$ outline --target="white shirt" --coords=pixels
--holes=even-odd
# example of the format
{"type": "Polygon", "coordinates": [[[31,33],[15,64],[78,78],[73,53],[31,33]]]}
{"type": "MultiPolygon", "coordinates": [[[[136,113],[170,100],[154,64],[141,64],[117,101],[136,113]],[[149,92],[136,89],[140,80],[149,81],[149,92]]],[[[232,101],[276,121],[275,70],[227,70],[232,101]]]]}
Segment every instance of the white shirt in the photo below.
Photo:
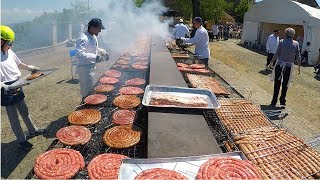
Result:
{"type": "Polygon", "coordinates": [[[76,47],[77,53],[76,58],[77,56],[77,61],[78,65],[86,65],[95,64],[95,62],[97,55],[98,43],[97,38],[95,35],[91,35],[88,31],[85,31],[85,32],[81,34],[76,43],[76,47]]]}
{"type": "Polygon", "coordinates": [[[177,24],[175,26],[175,30],[174,32],[175,38],[182,38],[180,37],[184,38],[186,36],[184,35],[189,35],[189,30],[187,26],[182,23],[177,24]]]}
{"type": "Polygon", "coordinates": [[[212,34],[214,35],[218,35],[219,31],[219,26],[217,25],[213,25],[212,28],[212,34]]]}
{"type": "Polygon", "coordinates": [[[1,50],[1,64],[0,62],[1,68],[1,82],[9,82],[17,80],[21,75],[21,73],[18,67],[19,64],[21,64],[21,62],[14,52],[10,49],[9,48],[8,53],[4,54],[1,50]]]}
{"type": "Polygon", "coordinates": [[[183,38],[184,42],[187,43],[195,44],[195,55],[198,55],[198,58],[201,59],[210,58],[209,40],[209,38],[207,30],[202,26],[200,26],[196,31],[195,36],[192,38],[183,38]]]}
{"type": "Polygon", "coordinates": [[[274,54],[276,53],[279,42],[279,37],[277,37],[273,34],[271,34],[268,38],[266,45],[266,48],[267,52],[274,54]]]}

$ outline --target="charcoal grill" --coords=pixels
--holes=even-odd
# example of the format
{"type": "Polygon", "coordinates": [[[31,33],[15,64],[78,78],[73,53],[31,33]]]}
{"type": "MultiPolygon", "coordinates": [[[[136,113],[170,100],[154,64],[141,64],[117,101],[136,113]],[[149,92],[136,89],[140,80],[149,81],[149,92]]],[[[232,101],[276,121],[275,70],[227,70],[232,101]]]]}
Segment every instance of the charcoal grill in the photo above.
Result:
{"type": "MultiPolygon", "coordinates": [[[[132,147],[124,149],[119,149],[108,147],[103,141],[102,137],[106,129],[108,129],[116,125],[112,123],[112,115],[118,108],[113,105],[112,102],[115,97],[119,95],[119,90],[124,84],[126,80],[133,78],[142,78],[146,80],[145,84],[140,86],[143,90],[149,84],[150,64],[149,62],[148,68],[144,70],[137,70],[133,68],[121,69],[123,68],[111,68],[117,70],[121,72],[121,76],[118,83],[114,84],[115,88],[113,91],[105,93],[99,93],[102,94],[107,95],[108,98],[106,102],[98,105],[90,105],[82,103],[76,110],[87,109],[87,108],[98,109],[100,110],[102,116],[100,122],[94,125],[85,126],[90,130],[92,134],[91,140],[87,144],[83,145],[73,146],[68,146],[64,145],[57,140],[58,139],[54,140],[47,150],[58,148],[68,148],[76,150],[80,152],[84,158],[86,166],[96,155],[104,153],[113,153],[125,155],[131,158],[147,158],[147,141],[148,113],[146,109],[141,105],[134,109],[137,113],[134,121],[133,126],[141,129],[141,137],[140,142],[136,145],[132,147]]],[[[72,178],[77,179],[89,179],[88,175],[87,168],[85,168],[79,172],[72,178]]],[[[26,179],[31,179],[37,178],[32,169],[26,177],[26,179]]],[[[94,94],[96,93],[93,88],[88,95],[94,94]]],[[[134,61],[134,57],[131,55],[130,65],[134,61]]],[[[143,98],[143,94],[141,95],[136,95],[142,100],[143,98]]],[[[94,87],[100,84],[99,80],[94,87]]],[[[65,126],[69,125],[66,121],[65,126]]]]}

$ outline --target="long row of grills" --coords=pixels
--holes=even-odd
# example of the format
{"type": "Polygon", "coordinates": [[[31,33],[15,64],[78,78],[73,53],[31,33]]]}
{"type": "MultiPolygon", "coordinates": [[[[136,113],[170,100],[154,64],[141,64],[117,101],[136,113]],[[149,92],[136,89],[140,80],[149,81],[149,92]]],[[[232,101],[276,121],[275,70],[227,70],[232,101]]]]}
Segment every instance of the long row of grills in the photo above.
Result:
{"type": "Polygon", "coordinates": [[[57,179],[65,179],[69,178],[82,179],[116,179],[118,175],[118,170],[121,164],[122,158],[147,158],[147,112],[142,108],[141,103],[145,87],[148,83],[149,75],[150,43],[150,38],[141,38],[136,44],[134,50],[124,52],[110,70],[107,70],[78,108],[68,116],[68,125],[58,130],[56,134],[57,140],[53,142],[47,151],[38,156],[33,169],[26,178],[57,179]]]}
{"type": "MultiPolygon", "coordinates": [[[[229,140],[224,139],[223,144],[225,150],[229,151],[240,150],[245,154],[248,159],[256,165],[263,179],[307,179],[320,178],[320,154],[314,149],[305,143],[304,141],[288,132],[287,130],[276,127],[263,113],[255,104],[243,98],[228,96],[233,94],[232,89],[224,87],[217,79],[221,80],[214,72],[209,69],[199,71],[191,67],[201,67],[200,63],[195,65],[193,59],[182,57],[175,58],[175,60],[179,69],[190,87],[201,88],[211,90],[218,98],[222,107],[211,112],[203,112],[208,123],[214,123],[218,126],[221,125],[221,129],[225,129],[228,134],[224,136],[230,138],[229,140]]],[[[217,138],[218,143],[223,142],[217,138]]]]}
{"type": "MultiPolygon", "coordinates": [[[[147,158],[147,112],[140,104],[144,90],[149,78],[150,41],[145,39],[138,42],[134,52],[123,53],[111,70],[106,71],[94,88],[84,100],[82,105],[74,112],[68,116],[69,125],[61,129],[56,133],[57,139],[48,150],[37,158],[34,169],[27,178],[55,178],[64,179],[68,178],[83,179],[117,179],[121,161],[125,158],[147,158]]],[[[225,158],[214,158],[201,165],[196,178],[210,178],[209,174],[214,172],[218,174],[222,172],[218,167],[228,162],[235,166],[233,170],[239,172],[242,166],[248,171],[258,169],[259,174],[250,177],[269,179],[318,178],[320,163],[319,154],[300,139],[292,135],[285,130],[275,127],[264,115],[258,107],[243,98],[230,87],[224,87],[224,82],[219,79],[212,78],[212,76],[218,77],[209,69],[202,64],[196,63],[192,60],[176,58],[176,63],[190,87],[204,88],[213,91],[219,98],[221,108],[215,111],[205,111],[204,115],[220,146],[226,151],[232,151],[241,150],[251,162],[241,161],[225,158]],[[209,173],[206,169],[213,169],[209,173]],[[251,168],[253,163],[255,167],[251,168]]],[[[159,169],[151,169],[142,175],[163,173],[169,177],[181,177],[176,172],[159,169]]],[[[228,176],[228,172],[224,172],[220,178],[228,176]]],[[[229,166],[220,168],[231,168],[229,166]]]]}

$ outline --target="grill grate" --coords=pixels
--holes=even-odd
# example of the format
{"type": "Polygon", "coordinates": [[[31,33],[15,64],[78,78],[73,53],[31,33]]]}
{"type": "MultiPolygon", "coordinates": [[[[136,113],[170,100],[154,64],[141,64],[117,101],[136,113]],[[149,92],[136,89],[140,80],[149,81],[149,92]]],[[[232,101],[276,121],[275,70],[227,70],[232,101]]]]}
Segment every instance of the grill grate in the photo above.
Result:
{"type": "MultiPolygon", "coordinates": [[[[209,68],[208,68],[210,71],[210,73],[206,74],[194,72],[184,72],[180,71],[183,76],[184,79],[188,85],[188,87],[192,87],[192,86],[189,81],[186,75],[187,74],[195,74],[212,77],[216,80],[224,87],[230,92],[230,95],[222,95],[218,97],[235,98],[243,98],[243,96],[229,84],[220,76],[209,68]]],[[[174,58],[175,62],[177,63],[181,63],[192,64],[196,61],[194,57],[193,58],[187,59],[178,58],[174,58]]],[[[192,56],[191,52],[189,52],[189,55],[192,56]]]]}
{"type": "MultiPolygon", "coordinates": [[[[112,102],[115,97],[119,95],[119,90],[124,84],[126,80],[133,78],[142,78],[146,80],[146,84],[137,87],[144,89],[149,82],[150,64],[149,64],[147,69],[142,70],[138,70],[131,68],[123,69],[125,68],[110,68],[112,69],[116,69],[121,72],[121,76],[118,83],[114,84],[115,88],[112,92],[104,93],[100,93],[108,96],[107,101],[99,105],[88,105],[82,104],[76,109],[79,110],[89,108],[95,109],[99,109],[102,115],[101,119],[98,123],[94,125],[90,125],[86,126],[91,132],[92,136],[90,140],[87,144],[83,145],[75,146],[66,146],[61,143],[56,139],[52,143],[47,150],[58,148],[68,148],[76,150],[80,152],[84,158],[86,166],[96,155],[104,153],[113,153],[125,155],[131,158],[147,158],[147,142],[148,114],[146,109],[141,105],[134,109],[137,113],[135,118],[133,127],[138,128],[141,132],[141,138],[140,142],[136,145],[130,148],[122,149],[117,149],[108,147],[103,141],[102,137],[106,129],[108,129],[116,125],[112,123],[112,115],[118,108],[113,105],[112,102]]],[[[76,179],[89,179],[88,174],[86,167],[77,173],[73,178],[76,179]]],[[[26,179],[37,178],[32,169],[26,177],[26,179]]],[[[95,94],[94,88],[88,95],[95,94]]],[[[134,57],[132,57],[130,61],[131,63],[135,62],[134,57]]],[[[144,94],[138,96],[141,101],[144,94]]],[[[99,80],[94,87],[100,84],[99,80]]],[[[68,125],[67,121],[64,126],[68,125]]],[[[150,55],[150,48],[149,53],[150,55]]]]}
{"type": "Polygon", "coordinates": [[[204,116],[208,124],[210,129],[216,140],[223,152],[228,152],[227,148],[226,148],[224,143],[227,142],[230,144],[233,151],[239,150],[237,146],[235,145],[233,140],[232,139],[230,134],[228,134],[228,133],[223,125],[220,121],[215,111],[206,111],[205,113],[204,111],[204,116]]]}

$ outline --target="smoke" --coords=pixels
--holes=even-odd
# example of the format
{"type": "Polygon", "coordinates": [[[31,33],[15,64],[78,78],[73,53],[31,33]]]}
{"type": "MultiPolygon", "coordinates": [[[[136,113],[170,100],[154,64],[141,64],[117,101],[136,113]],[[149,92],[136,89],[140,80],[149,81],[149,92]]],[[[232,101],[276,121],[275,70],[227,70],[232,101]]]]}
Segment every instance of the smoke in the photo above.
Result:
{"type": "Polygon", "coordinates": [[[115,53],[119,53],[126,49],[134,48],[134,44],[137,40],[137,38],[144,36],[149,36],[151,39],[151,35],[161,36],[163,38],[170,38],[169,27],[169,23],[173,22],[171,19],[167,20],[160,21],[160,15],[167,10],[166,9],[159,0],[147,0],[140,8],[136,7],[133,0],[93,0],[89,2],[92,9],[97,10],[95,16],[101,19],[105,28],[98,36],[99,42],[101,47],[106,48],[108,52],[115,53]]]}

